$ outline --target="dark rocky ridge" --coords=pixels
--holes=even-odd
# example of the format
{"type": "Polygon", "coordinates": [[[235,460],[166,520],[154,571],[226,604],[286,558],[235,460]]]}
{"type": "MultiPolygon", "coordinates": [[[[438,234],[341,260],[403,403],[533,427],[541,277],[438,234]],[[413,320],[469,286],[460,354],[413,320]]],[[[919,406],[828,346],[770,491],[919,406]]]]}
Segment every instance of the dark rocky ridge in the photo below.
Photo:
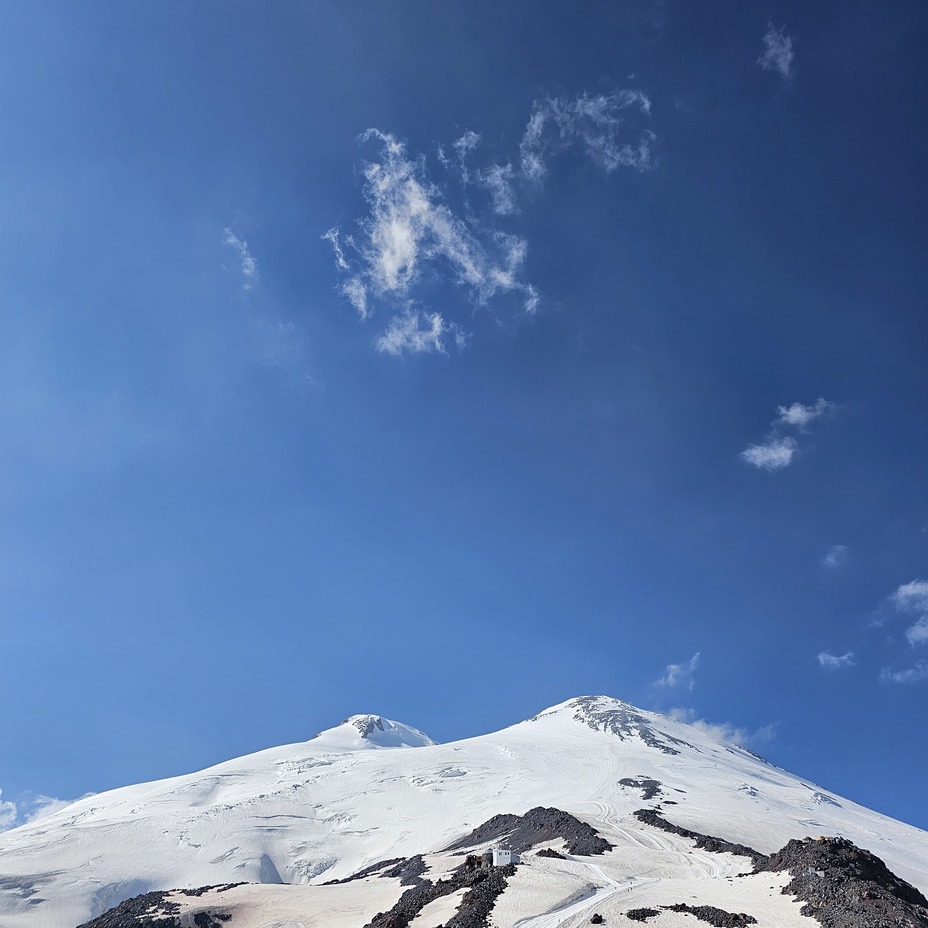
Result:
{"type": "Polygon", "coordinates": [[[505,839],[511,849],[518,852],[527,850],[534,845],[560,838],[564,840],[568,854],[596,855],[612,849],[613,845],[604,839],[589,825],[580,821],[570,814],[554,808],[535,807],[524,815],[502,814],[495,816],[475,829],[470,834],[448,846],[445,850],[459,850],[498,840],[505,839]]]}
{"type": "MultiPolygon", "coordinates": [[[[756,919],[744,913],[731,913],[713,906],[694,906],[684,903],[660,906],[660,909],[682,913],[692,914],[699,920],[711,925],[715,928],[741,928],[756,923],[756,919]]],[[[626,916],[629,920],[644,922],[660,914],[659,909],[649,908],[639,908],[626,911],[626,916]]]]}
{"type": "Polygon", "coordinates": [[[351,882],[373,875],[379,871],[406,862],[406,858],[393,858],[380,861],[365,867],[345,878],[326,881],[323,885],[333,885],[351,882]]]}
{"type": "Polygon", "coordinates": [[[667,910],[682,913],[688,913],[693,915],[698,919],[717,928],[743,928],[748,925],[755,924],[757,920],[753,917],[744,913],[731,913],[713,906],[694,906],[684,903],[677,904],[661,907],[667,910]]]}
{"type": "MultiPolygon", "coordinates": [[[[242,884],[232,883],[188,889],[181,889],[151,892],[128,899],[94,919],[82,924],[77,928],[181,928],[178,918],[181,908],[179,904],[167,899],[168,895],[181,894],[190,897],[198,897],[212,890],[220,892],[242,884]]],[[[194,925],[198,928],[224,928],[224,923],[232,917],[227,914],[204,911],[194,915],[194,925]]]]}
{"type": "Polygon", "coordinates": [[[793,879],[782,892],[792,894],[804,902],[802,913],[816,918],[825,928],[928,928],[928,900],[915,888],[891,872],[879,857],[843,838],[827,838],[816,840],[792,840],[781,850],[771,855],[754,868],[758,871],[789,871],[793,879]]]}
{"type": "Polygon", "coordinates": [[[507,884],[506,877],[516,872],[513,864],[501,867],[482,868],[477,858],[469,857],[446,879],[441,879],[434,883],[420,877],[416,877],[416,884],[404,893],[390,910],[376,915],[364,928],[405,928],[428,903],[464,888],[468,888],[454,916],[445,922],[445,928],[481,928],[487,924],[487,919],[498,897],[504,890],[507,884]]]}
{"type": "MultiPolygon", "coordinates": [[[[667,821],[655,809],[642,809],[634,814],[641,822],[689,839],[704,850],[750,857],[755,873],[789,871],[792,879],[783,891],[805,902],[802,913],[816,918],[824,928],[928,928],[928,901],[918,890],[892,873],[878,857],[841,838],[792,840],[781,850],[768,856],[746,846],[686,829],[667,821]]],[[[373,876],[396,878],[409,888],[388,912],[378,914],[365,928],[405,928],[427,903],[462,889],[467,890],[454,916],[446,921],[445,928],[482,928],[516,866],[482,867],[479,858],[471,855],[447,877],[434,883],[424,877],[426,868],[421,854],[410,858],[381,861],[338,883],[373,876]]],[[[561,837],[571,854],[599,854],[613,847],[591,827],[559,809],[538,807],[523,815],[497,815],[445,850],[473,847],[506,837],[515,851],[523,851],[536,844],[561,837]]],[[[212,889],[220,892],[238,884],[226,884],[216,887],[147,893],[124,902],[79,928],[179,928],[180,905],[165,898],[173,892],[196,897],[212,889]]],[[[742,928],[755,922],[752,916],[711,907],[677,903],[659,908],[691,914],[716,928],[742,928]]],[[[196,928],[223,928],[228,914],[206,910],[193,916],[196,928]]],[[[630,909],[625,916],[632,921],[645,921],[660,913],[656,908],[630,909]]],[[[541,856],[560,856],[553,852],[541,856]]]]}
{"type": "Polygon", "coordinates": [[[697,847],[711,852],[732,854],[751,858],[756,863],[767,859],[765,855],[745,845],[733,843],[717,837],[705,835],[675,825],[665,819],[655,809],[641,809],[634,813],[635,817],[642,822],[667,832],[695,840],[697,847]]]}
{"type": "Polygon", "coordinates": [[[801,913],[817,919],[825,928],[928,928],[928,902],[921,892],[894,874],[879,857],[843,838],[792,839],[780,850],[768,856],[742,845],[698,833],[673,825],[652,809],[636,811],[635,815],[639,820],[668,832],[693,839],[697,846],[713,852],[725,852],[752,857],[755,873],[789,871],[793,880],[781,891],[805,902],[801,913]]]}

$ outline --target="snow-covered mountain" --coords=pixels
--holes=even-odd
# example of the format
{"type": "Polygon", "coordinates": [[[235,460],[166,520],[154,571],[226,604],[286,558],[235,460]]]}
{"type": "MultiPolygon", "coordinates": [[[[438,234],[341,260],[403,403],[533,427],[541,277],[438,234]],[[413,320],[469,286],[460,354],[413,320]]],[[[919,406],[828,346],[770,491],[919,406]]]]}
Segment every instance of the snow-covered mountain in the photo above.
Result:
{"type": "MultiPolygon", "coordinates": [[[[770,764],[747,750],[713,741],[697,728],[607,697],[579,697],[496,733],[441,745],[415,729],[374,715],[355,716],[305,742],[269,749],[188,775],[119,789],[83,799],[46,818],[0,835],[0,928],[74,928],[125,899],[154,890],[247,882],[265,888],[228,890],[227,902],[247,894],[230,926],[363,925],[394,904],[404,890],[398,876],[321,887],[381,862],[423,855],[434,873],[462,862],[446,849],[489,819],[502,813],[523,814],[537,805],[566,811],[593,828],[615,848],[599,858],[532,858],[532,866],[520,868],[493,911],[492,925],[508,928],[529,917],[534,928],[563,924],[588,913],[591,898],[606,908],[605,890],[627,905],[664,894],[670,902],[696,900],[740,912],[736,897],[754,899],[759,925],[816,924],[798,913],[799,904],[780,894],[783,874],[732,878],[751,869],[749,859],[700,851],[689,838],[657,829],[633,814],[648,807],[681,828],[747,845],[766,855],[803,836],[844,836],[883,859],[894,873],[928,893],[928,833],[868,810],[770,764]],[[750,895],[761,880],[765,893],[750,895]]],[[[433,908],[415,928],[433,928],[448,916],[436,901],[433,908]]],[[[685,916],[666,912],[651,927],[677,924],[685,916]]]]}

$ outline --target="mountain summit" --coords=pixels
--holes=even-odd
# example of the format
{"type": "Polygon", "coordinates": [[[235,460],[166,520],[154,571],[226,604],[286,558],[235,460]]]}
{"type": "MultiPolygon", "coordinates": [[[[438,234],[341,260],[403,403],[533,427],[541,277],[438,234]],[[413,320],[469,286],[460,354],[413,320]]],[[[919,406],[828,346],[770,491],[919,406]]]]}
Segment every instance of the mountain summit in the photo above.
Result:
{"type": "MultiPolygon", "coordinates": [[[[533,834],[555,857],[526,857],[510,878],[518,892],[499,897],[493,916],[495,928],[512,928],[517,921],[601,889],[674,904],[698,898],[727,911],[752,882],[728,879],[791,841],[828,834],[867,849],[920,890],[928,890],[928,833],[875,813],[768,763],[740,747],[716,742],[699,728],[606,696],[575,697],[499,732],[441,745],[414,728],[376,715],[357,715],[307,741],[266,750],[187,775],[90,796],[38,821],[0,835],[0,924],[5,928],[73,928],[133,896],[172,888],[257,884],[264,890],[237,890],[242,910],[264,913],[241,918],[242,925],[285,924],[358,928],[395,905],[407,886],[422,886],[424,869],[458,867],[463,860],[448,848],[502,840],[507,834],[533,834]],[[593,863],[582,857],[590,847],[609,848],[593,863]],[[694,836],[717,836],[694,846],[694,836]]],[[[759,892],[776,928],[807,923],[790,919],[774,898],[785,884],[766,874],[759,892]]],[[[453,917],[437,897],[423,917],[428,928],[453,917]]]]}
{"type": "Polygon", "coordinates": [[[361,714],[351,716],[335,727],[318,733],[310,740],[316,746],[336,750],[361,750],[371,748],[413,748],[438,744],[424,733],[410,726],[384,718],[378,715],[361,714]]]}

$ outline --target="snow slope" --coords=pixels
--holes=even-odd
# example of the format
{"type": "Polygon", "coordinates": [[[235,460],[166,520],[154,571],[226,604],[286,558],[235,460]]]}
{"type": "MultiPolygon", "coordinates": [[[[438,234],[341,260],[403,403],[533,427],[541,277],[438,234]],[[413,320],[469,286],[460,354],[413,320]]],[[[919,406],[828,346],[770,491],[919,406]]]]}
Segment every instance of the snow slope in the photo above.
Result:
{"type": "MultiPolygon", "coordinates": [[[[899,876],[928,892],[928,833],[875,813],[776,767],[737,747],[716,743],[690,725],[605,697],[580,697],[496,733],[440,746],[413,728],[375,716],[356,716],[307,742],[270,749],[185,776],[118,789],[81,800],[44,819],[0,835],[0,928],[71,928],[129,897],[152,890],[236,882],[314,884],[347,876],[377,861],[440,850],[499,812],[522,813],[537,805],[558,807],[594,825],[617,848],[604,857],[581,860],[578,880],[612,893],[596,903],[650,893],[661,874],[714,886],[721,894],[744,860],[694,850],[691,842],[638,823],[631,813],[645,806],[644,787],[619,782],[659,780],[664,816],[678,825],[772,852],[793,836],[842,835],[881,857],[899,876]]],[[[518,893],[531,898],[531,868],[521,868],[496,911],[501,928],[545,914],[517,902],[518,893]]],[[[665,912],[651,926],[671,925],[684,916],[665,912]]],[[[520,928],[560,924],[570,913],[559,920],[521,922],[520,928]]],[[[539,859],[532,866],[552,868],[558,862],[539,859]]],[[[757,878],[747,877],[733,881],[741,889],[757,878]]]]}

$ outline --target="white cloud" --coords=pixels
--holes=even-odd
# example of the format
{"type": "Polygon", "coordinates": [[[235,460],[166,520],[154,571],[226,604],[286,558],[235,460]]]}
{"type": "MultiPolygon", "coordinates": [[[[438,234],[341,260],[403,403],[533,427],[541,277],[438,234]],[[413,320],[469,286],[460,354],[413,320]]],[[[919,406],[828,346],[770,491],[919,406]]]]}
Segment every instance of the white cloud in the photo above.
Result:
{"type": "Polygon", "coordinates": [[[889,598],[892,603],[899,612],[913,614],[920,614],[916,622],[906,630],[906,637],[912,647],[918,644],[928,643],[928,581],[917,579],[907,583],[901,584],[889,598]]]}
{"type": "MultiPolygon", "coordinates": [[[[0,831],[14,827],[17,823],[18,817],[18,810],[15,803],[0,799],[0,831]]],[[[2,789],[0,789],[0,797],[2,797],[2,789]]]]}
{"type": "Polygon", "coordinates": [[[259,275],[257,262],[250,252],[247,243],[241,239],[229,228],[225,228],[223,232],[224,236],[223,243],[232,248],[238,253],[241,260],[240,269],[245,281],[242,287],[246,290],[250,290],[259,279],[259,275]]]}
{"type": "Polygon", "coordinates": [[[921,660],[911,667],[900,671],[892,671],[888,668],[884,668],[881,674],[881,679],[885,682],[889,682],[903,684],[909,684],[919,682],[928,678],[928,661],[921,660]]]}
{"type": "Polygon", "coordinates": [[[769,744],[775,738],[777,723],[772,723],[752,731],[727,722],[717,723],[698,718],[692,708],[677,707],[671,709],[668,714],[677,721],[685,722],[715,742],[722,744],[730,744],[757,749],[769,744]]]}
{"type": "Polygon", "coordinates": [[[847,564],[849,556],[847,545],[833,545],[823,557],[821,562],[824,567],[831,569],[837,569],[847,564]]]}
{"type": "MultiPolygon", "coordinates": [[[[645,170],[653,166],[651,147],[656,135],[648,127],[651,102],[641,91],[621,90],[606,94],[585,93],[536,100],[520,144],[519,160],[474,164],[474,153],[482,144],[481,134],[469,129],[448,146],[433,145],[431,158],[411,153],[395,135],[372,128],[360,135],[360,142],[377,145],[376,156],[362,167],[365,213],[358,219],[356,236],[344,236],[334,227],[320,237],[331,244],[336,268],[343,276],[338,289],[363,320],[385,309],[389,314],[384,333],[376,342],[378,349],[392,354],[443,350],[446,334],[463,344],[467,338],[447,316],[460,312],[460,300],[446,300],[441,315],[412,313],[409,306],[424,304],[421,291],[451,281],[464,295],[472,308],[485,308],[504,297],[521,308],[521,315],[533,315],[541,304],[538,290],[525,278],[527,239],[492,227],[490,210],[484,204],[482,216],[457,209],[447,192],[431,180],[429,169],[437,163],[467,184],[478,186],[488,193],[492,214],[502,218],[519,214],[518,193],[526,182],[537,183],[546,172],[549,157],[569,147],[580,149],[609,173],[624,166],[645,170]],[[437,318],[443,327],[436,333],[437,318]]],[[[247,246],[227,230],[227,242],[247,255],[247,246]]]]}
{"type": "Polygon", "coordinates": [[[478,170],[477,175],[478,181],[490,194],[494,211],[499,215],[511,215],[518,212],[515,191],[513,186],[514,172],[512,164],[503,165],[493,164],[489,168],[478,170]]]}
{"type": "Polygon", "coordinates": [[[623,166],[645,171],[653,165],[651,147],[656,135],[649,129],[631,130],[636,136],[632,142],[623,138],[626,127],[634,117],[649,116],[651,105],[647,96],[639,91],[620,90],[609,94],[591,95],[585,92],[574,98],[562,96],[535,102],[520,145],[522,175],[530,182],[540,182],[547,171],[547,160],[550,155],[573,144],[579,144],[589,156],[609,173],[623,166]]]}
{"type": "Polygon", "coordinates": [[[444,339],[449,334],[454,340],[457,348],[461,351],[466,345],[468,337],[456,323],[447,323],[439,313],[421,313],[410,310],[391,319],[386,332],[375,342],[378,351],[400,357],[404,353],[415,354],[436,352],[446,354],[444,339]]]}
{"type": "Polygon", "coordinates": [[[798,443],[791,437],[773,438],[763,444],[752,445],[740,452],[740,456],[746,461],[757,468],[771,472],[785,468],[791,464],[798,451],[798,443]]]}
{"type": "MultiPolygon", "coordinates": [[[[332,244],[338,269],[349,274],[340,289],[364,320],[373,313],[375,300],[389,304],[395,313],[382,337],[376,342],[378,350],[392,354],[444,351],[443,335],[450,334],[459,342],[454,323],[435,313],[421,314],[408,310],[409,293],[429,275],[447,275],[470,296],[471,303],[481,307],[500,294],[520,294],[524,310],[532,311],[538,303],[537,291],[522,277],[528,243],[519,236],[484,230],[483,226],[456,216],[427,175],[424,158],[410,158],[404,144],[391,135],[372,129],[363,134],[362,141],[376,141],[380,147],[378,159],[364,165],[364,195],[369,214],[359,222],[359,238],[344,238],[358,256],[351,260],[341,245],[338,230],[331,230],[321,237],[332,244]]],[[[479,135],[470,131],[453,144],[461,160],[479,141],[479,135]]],[[[506,170],[497,177],[491,171],[489,184],[500,183],[494,197],[505,197],[506,170]]]]}
{"type": "Polygon", "coordinates": [[[768,23],[768,29],[763,39],[764,45],[764,50],[756,62],[765,70],[778,71],[785,79],[790,77],[794,53],[792,49],[792,38],[786,34],[784,28],[776,29],[772,23],[768,23]]]}
{"type": "Polygon", "coordinates": [[[806,431],[808,424],[817,418],[830,411],[834,408],[834,404],[820,397],[814,405],[807,405],[797,402],[789,406],[778,406],[778,416],[774,424],[797,427],[801,431],[806,431]]]}
{"type": "Polygon", "coordinates": [[[328,241],[332,244],[337,267],[341,270],[348,270],[349,266],[345,257],[341,246],[339,237],[340,233],[338,228],[333,227],[321,236],[322,239],[328,241]]]}
{"type": "Polygon", "coordinates": [[[771,429],[766,440],[762,443],[751,445],[739,454],[743,459],[754,466],[771,472],[783,469],[790,465],[799,452],[799,444],[794,437],[782,434],[786,428],[795,428],[804,433],[810,423],[835,407],[833,403],[820,397],[815,404],[809,406],[796,402],[789,406],[777,406],[777,417],[773,420],[771,429]]]}
{"type": "Polygon", "coordinates": [[[696,652],[688,662],[667,665],[665,672],[656,682],[656,686],[673,688],[684,686],[691,691],[694,687],[695,683],[694,675],[699,663],[700,652],[696,652]]]}
{"type": "Polygon", "coordinates": [[[30,803],[30,810],[24,814],[24,822],[29,823],[37,821],[53,814],[70,805],[72,801],[60,799],[43,795],[38,795],[30,803]]]}
{"type": "Polygon", "coordinates": [[[375,139],[382,144],[382,158],[367,165],[364,170],[366,200],[371,213],[361,224],[363,236],[357,247],[361,257],[361,267],[353,278],[371,294],[404,298],[418,278],[424,263],[429,262],[451,271],[458,284],[470,291],[476,302],[482,304],[497,294],[511,290],[525,290],[527,285],[520,280],[521,264],[527,252],[526,241],[515,236],[489,235],[480,240],[474,230],[444,203],[438,190],[427,178],[423,159],[413,160],[408,157],[405,146],[391,135],[371,129],[362,138],[366,140],[375,139]]]}
{"type": "Polygon", "coordinates": [[[928,611],[928,581],[917,579],[901,585],[897,589],[891,596],[892,601],[902,611],[928,611]]]}
{"type": "Polygon", "coordinates": [[[368,318],[370,314],[370,310],[368,307],[367,288],[358,277],[352,277],[343,284],[342,291],[357,311],[362,320],[368,318]]]}
{"type": "Polygon", "coordinates": [[[906,630],[906,637],[911,645],[928,643],[928,615],[923,615],[916,622],[906,630]]]}
{"type": "Polygon", "coordinates": [[[818,654],[817,658],[821,667],[827,670],[835,670],[856,665],[856,660],[854,653],[850,651],[842,655],[835,655],[827,651],[823,651],[818,654]]]}
{"type": "Polygon", "coordinates": [[[471,130],[467,130],[461,137],[453,142],[452,145],[458,157],[459,167],[462,181],[467,184],[470,179],[470,174],[467,167],[467,155],[477,147],[482,137],[477,133],[471,130]]]}

